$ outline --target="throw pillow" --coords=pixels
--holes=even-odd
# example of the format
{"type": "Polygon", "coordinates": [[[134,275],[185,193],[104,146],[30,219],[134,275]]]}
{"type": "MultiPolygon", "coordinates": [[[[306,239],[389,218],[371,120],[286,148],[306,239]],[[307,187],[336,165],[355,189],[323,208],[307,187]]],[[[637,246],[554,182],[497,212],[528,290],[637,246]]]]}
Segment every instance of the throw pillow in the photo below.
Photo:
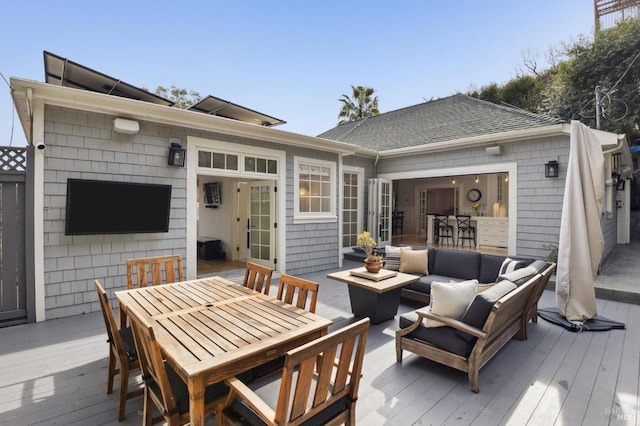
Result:
{"type": "MultiPolygon", "coordinates": [[[[477,281],[472,280],[464,282],[454,283],[431,282],[430,305],[430,310],[435,314],[455,319],[460,319],[473,299],[476,295],[476,289],[477,281]]],[[[426,323],[426,327],[440,327],[446,325],[438,321],[427,319],[426,323]]]]}
{"type": "Polygon", "coordinates": [[[400,267],[400,257],[401,251],[406,250],[412,250],[412,247],[398,247],[389,245],[385,245],[385,254],[384,258],[385,264],[385,269],[391,270],[398,271],[400,267]]]}
{"type": "MultiPolygon", "coordinates": [[[[465,312],[461,317],[461,321],[478,329],[482,329],[488,317],[495,302],[503,296],[517,288],[511,281],[503,280],[498,283],[494,284],[491,288],[477,294],[469,305],[465,312]]],[[[457,334],[468,341],[475,339],[475,337],[467,333],[458,331],[457,334]]]]}
{"type": "Polygon", "coordinates": [[[534,275],[538,272],[535,267],[528,266],[527,267],[521,268],[505,274],[500,275],[496,281],[497,282],[504,280],[510,281],[518,286],[523,284],[527,281],[534,275]]]}
{"type": "Polygon", "coordinates": [[[403,273],[414,274],[428,275],[428,250],[400,250],[400,264],[399,271],[403,273]]]}
{"type": "Polygon", "coordinates": [[[507,257],[503,262],[498,272],[498,276],[508,273],[512,272],[523,267],[525,263],[526,262],[520,261],[518,261],[507,257]]]}

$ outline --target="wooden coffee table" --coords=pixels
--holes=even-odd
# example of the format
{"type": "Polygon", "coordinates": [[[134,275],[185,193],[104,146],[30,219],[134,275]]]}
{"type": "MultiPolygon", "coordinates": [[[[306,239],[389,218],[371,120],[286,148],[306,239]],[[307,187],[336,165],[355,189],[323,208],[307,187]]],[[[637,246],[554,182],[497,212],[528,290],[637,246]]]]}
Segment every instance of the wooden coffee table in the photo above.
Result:
{"type": "Polygon", "coordinates": [[[328,274],[327,278],[347,283],[349,291],[352,313],[357,317],[369,317],[372,323],[377,324],[394,318],[397,312],[400,300],[401,291],[403,287],[419,280],[419,276],[381,269],[377,274],[367,273],[364,267],[340,271],[328,274]]]}

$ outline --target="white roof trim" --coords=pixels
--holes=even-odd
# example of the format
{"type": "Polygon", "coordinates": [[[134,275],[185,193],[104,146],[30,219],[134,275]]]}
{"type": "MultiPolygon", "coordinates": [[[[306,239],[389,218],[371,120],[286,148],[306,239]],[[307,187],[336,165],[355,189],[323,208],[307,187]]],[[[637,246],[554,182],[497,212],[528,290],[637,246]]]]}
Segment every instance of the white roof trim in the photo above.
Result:
{"type": "Polygon", "coordinates": [[[12,77],[11,84],[14,102],[28,142],[33,145],[31,134],[31,119],[32,103],[41,102],[45,104],[117,116],[206,131],[228,134],[263,141],[316,149],[321,149],[325,151],[349,155],[361,150],[358,146],[346,143],[329,140],[262,126],[171,107],[109,95],[12,77]]]}
{"type": "Polygon", "coordinates": [[[506,143],[560,135],[564,134],[569,135],[569,127],[566,123],[515,131],[490,134],[428,144],[385,150],[380,152],[380,158],[386,158],[410,155],[414,155],[418,153],[425,153],[458,150],[462,148],[467,148],[490,145],[498,143],[506,143]]]}

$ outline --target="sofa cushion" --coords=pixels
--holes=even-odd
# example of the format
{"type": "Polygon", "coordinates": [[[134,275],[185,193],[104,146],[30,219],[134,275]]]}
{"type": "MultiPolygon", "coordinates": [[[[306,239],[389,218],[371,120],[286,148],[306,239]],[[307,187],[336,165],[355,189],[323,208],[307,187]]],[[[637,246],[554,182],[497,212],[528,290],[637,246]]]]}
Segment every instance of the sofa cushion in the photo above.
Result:
{"type": "MultiPolygon", "coordinates": [[[[407,337],[429,343],[440,348],[464,357],[468,356],[473,348],[473,344],[457,335],[455,329],[449,326],[434,328],[428,328],[421,325],[411,333],[407,335],[407,337]]],[[[399,328],[405,328],[417,321],[418,317],[414,310],[399,317],[399,328]]]]}
{"type": "Polygon", "coordinates": [[[428,275],[428,250],[400,250],[400,264],[399,271],[403,273],[414,274],[428,275]]]}
{"type": "Polygon", "coordinates": [[[385,263],[384,268],[390,270],[398,271],[400,267],[400,256],[401,250],[412,250],[412,247],[401,247],[386,245],[384,251],[385,252],[384,259],[385,263]]]}
{"type": "Polygon", "coordinates": [[[517,269],[513,271],[499,276],[496,281],[498,282],[504,280],[512,281],[515,285],[520,286],[526,282],[534,275],[538,272],[536,268],[531,266],[527,266],[523,268],[517,269]]]}
{"type": "Polygon", "coordinates": [[[477,252],[438,249],[435,258],[435,263],[432,270],[434,274],[457,278],[461,280],[474,279],[479,278],[481,254],[477,252]]]}
{"type": "MultiPolygon", "coordinates": [[[[430,304],[429,308],[432,313],[455,319],[460,319],[473,299],[476,295],[477,279],[458,283],[450,283],[432,282],[431,287],[430,300],[430,304]]],[[[432,327],[441,327],[446,325],[431,319],[427,319],[425,326],[429,328],[432,327]]]]}
{"type": "Polygon", "coordinates": [[[480,268],[480,272],[478,278],[479,282],[484,283],[495,283],[497,277],[498,277],[500,269],[505,259],[505,256],[486,254],[481,255],[480,268]]]}
{"type": "Polygon", "coordinates": [[[528,265],[528,267],[530,267],[536,270],[536,273],[540,273],[550,265],[550,263],[544,260],[534,260],[533,262],[528,265]]]}
{"type": "Polygon", "coordinates": [[[420,276],[420,280],[411,284],[406,287],[413,290],[422,292],[430,295],[431,289],[431,284],[434,282],[449,282],[453,281],[458,282],[463,280],[455,278],[446,276],[429,274],[431,275],[420,276]]]}
{"type": "Polygon", "coordinates": [[[505,258],[500,268],[498,275],[501,275],[512,272],[525,266],[525,262],[523,261],[516,260],[509,257],[508,257],[506,258],[505,258]]]}
{"type": "MultiPolygon", "coordinates": [[[[504,280],[495,284],[490,288],[477,294],[466,310],[460,320],[465,323],[478,329],[482,329],[489,315],[494,304],[503,296],[517,288],[517,286],[510,281],[504,280]]],[[[475,342],[476,337],[459,330],[456,333],[466,340],[475,342]]]]}

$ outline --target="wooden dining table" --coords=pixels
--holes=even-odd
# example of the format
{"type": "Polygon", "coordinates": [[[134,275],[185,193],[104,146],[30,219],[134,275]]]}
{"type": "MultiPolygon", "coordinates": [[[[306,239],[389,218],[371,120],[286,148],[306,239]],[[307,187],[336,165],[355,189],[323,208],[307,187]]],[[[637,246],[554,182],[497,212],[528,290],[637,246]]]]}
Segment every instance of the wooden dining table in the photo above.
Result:
{"type": "Polygon", "coordinates": [[[114,292],[121,307],[127,315],[139,317],[151,323],[160,349],[166,359],[186,383],[189,391],[190,411],[190,424],[195,425],[204,425],[204,396],[206,387],[281,356],[291,349],[327,334],[331,321],[264,294],[259,293],[220,277],[212,277],[169,284],[159,285],[114,292]]]}

